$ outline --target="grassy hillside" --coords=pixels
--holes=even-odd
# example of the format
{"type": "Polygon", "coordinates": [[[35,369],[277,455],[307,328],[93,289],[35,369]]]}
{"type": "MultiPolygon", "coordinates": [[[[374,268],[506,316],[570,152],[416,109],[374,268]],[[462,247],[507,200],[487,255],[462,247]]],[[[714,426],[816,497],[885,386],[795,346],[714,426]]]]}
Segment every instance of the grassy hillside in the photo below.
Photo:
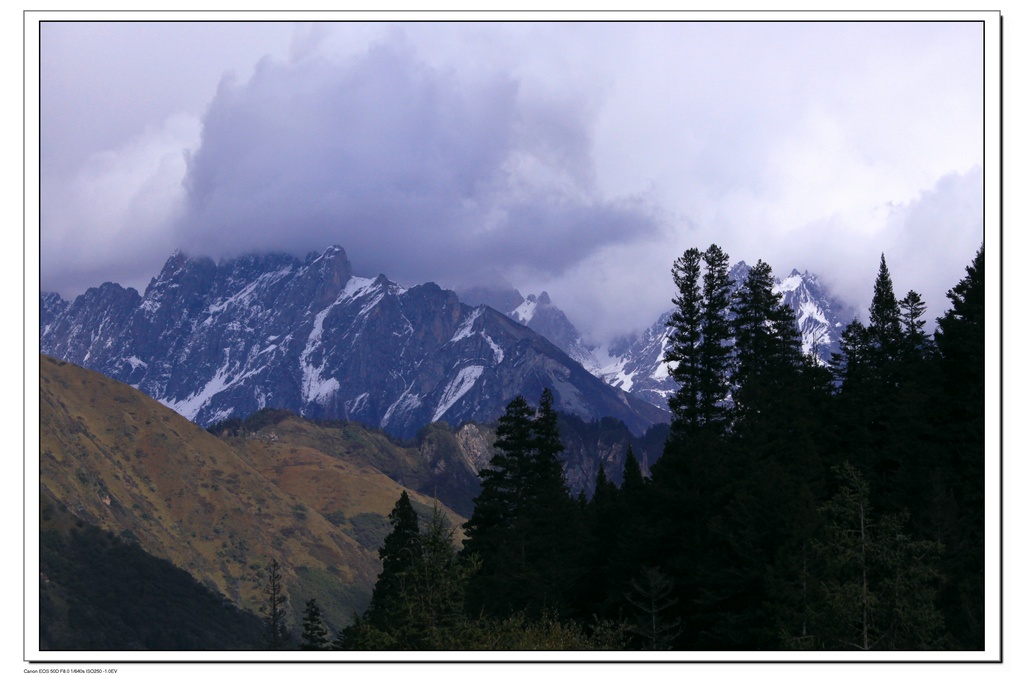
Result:
{"type": "MultiPolygon", "coordinates": [[[[379,568],[375,545],[386,532],[385,517],[404,488],[372,465],[375,457],[385,470],[400,471],[417,468],[410,452],[337,447],[318,427],[298,420],[271,425],[255,437],[218,438],[141,393],[97,373],[44,356],[40,360],[40,496],[63,505],[79,520],[137,544],[143,550],[189,572],[197,581],[254,613],[262,602],[266,568],[274,558],[282,565],[292,610],[291,623],[298,625],[305,600],[315,596],[329,622],[337,628],[365,607],[379,568]]],[[[372,444],[377,435],[354,428],[351,438],[372,444]]],[[[423,509],[433,504],[426,496],[412,495],[423,509]]],[[[455,524],[463,520],[449,512],[455,524]]]]}
{"type": "Polygon", "coordinates": [[[265,409],[243,420],[231,419],[210,427],[210,431],[243,449],[252,449],[248,444],[253,440],[285,444],[293,448],[307,448],[338,457],[348,463],[381,472],[411,491],[419,491],[464,516],[472,514],[472,499],[481,491],[477,469],[491,458],[494,438],[493,427],[465,424],[454,431],[448,424],[441,422],[426,425],[412,441],[399,441],[382,431],[351,422],[337,421],[309,421],[286,411],[265,409]]]}

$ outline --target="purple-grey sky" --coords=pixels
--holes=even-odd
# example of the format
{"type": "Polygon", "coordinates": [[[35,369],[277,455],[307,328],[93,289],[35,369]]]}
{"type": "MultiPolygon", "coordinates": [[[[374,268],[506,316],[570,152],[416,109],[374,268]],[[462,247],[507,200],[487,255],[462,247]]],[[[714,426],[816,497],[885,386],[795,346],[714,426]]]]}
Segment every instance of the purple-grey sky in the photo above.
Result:
{"type": "Polygon", "coordinates": [[[931,319],[947,308],[945,292],[959,280],[983,239],[983,24],[979,22],[542,22],[510,23],[166,23],[44,22],[40,31],[40,288],[72,297],[107,280],[142,289],[174,249],[217,258],[255,250],[285,250],[300,256],[336,243],[345,247],[357,275],[383,273],[406,286],[430,280],[448,286],[507,281],[525,294],[545,289],[579,327],[598,340],[649,325],[672,304],[671,262],[688,247],[719,243],[735,261],[764,259],[783,277],[794,267],[818,273],[847,303],[866,311],[880,255],[885,252],[898,297],[913,287],[924,296],[931,319]]]}

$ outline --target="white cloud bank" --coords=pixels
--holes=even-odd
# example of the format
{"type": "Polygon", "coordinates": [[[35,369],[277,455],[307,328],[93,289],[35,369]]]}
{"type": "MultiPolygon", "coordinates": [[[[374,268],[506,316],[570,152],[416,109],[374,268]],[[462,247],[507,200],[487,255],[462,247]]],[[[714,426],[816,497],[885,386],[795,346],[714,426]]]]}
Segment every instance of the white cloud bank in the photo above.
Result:
{"type": "Polygon", "coordinates": [[[981,242],[981,25],[976,23],[665,23],[527,24],[343,24],[226,26],[253,58],[243,63],[210,34],[184,57],[175,51],[185,27],[146,28],[144,52],[129,28],[76,26],[73,51],[61,32],[44,41],[42,286],[70,295],[106,280],[143,286],[174,247],[221,257],[256,248],[304,253],[336,242],[346,248],[359,274],[383,272],[407,285],[431,279],[447,285],[507,279],[526,292],[546,289],[579,325],[602,337],[646,325],[671,303],[670,265],[687,247],[720,243],[734,260],[765,259],[781,274],[794,267],[818,272],[852,305],[866,307],[881,251],[886,255],[899,295],[912,287],[924,295],[932,317],[945,309],[944,292],[957,281],[981,242]],[[127,76],[106,61],[87,69],[92,39],[151,56],[127,76]],[[151,104],[116,118],[124,130],[112,130],[103,105],[83,93],[124,92],[123,83],[134,83],[131,100],[151,104]],[[187,89],[179,74],[184,64],[196,71],[195,90],[187,89]]]}

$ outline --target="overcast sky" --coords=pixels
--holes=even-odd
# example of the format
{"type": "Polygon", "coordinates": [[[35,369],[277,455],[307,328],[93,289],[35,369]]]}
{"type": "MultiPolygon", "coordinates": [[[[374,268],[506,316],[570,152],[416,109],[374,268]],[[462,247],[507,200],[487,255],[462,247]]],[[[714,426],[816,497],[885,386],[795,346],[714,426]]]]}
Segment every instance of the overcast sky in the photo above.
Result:
{"type": "Polygon", "coordinates": [[[672,304],[671,262],[688,248],[720,244],[734,261],[764,259],[782,277],[794,268],[815,272],[847,303],[866,312],[881,252],[885,253],[898,298],[913,288],[924,296],[930,319],[947,309],[946,291],[957,282],[982,242],[982,23],[681,23],[89,23],[43,23],[40,36],[41,288],[70,298],[107,280],[142,290],[174,249],[221,259],[253,250],[285,250],[298,256],[339,243],[360,276],[384,274],[406,286],[433,280],[444,286],[507,282],[527,293],[544,291],[596,340],[649,325],[672,304]]]}

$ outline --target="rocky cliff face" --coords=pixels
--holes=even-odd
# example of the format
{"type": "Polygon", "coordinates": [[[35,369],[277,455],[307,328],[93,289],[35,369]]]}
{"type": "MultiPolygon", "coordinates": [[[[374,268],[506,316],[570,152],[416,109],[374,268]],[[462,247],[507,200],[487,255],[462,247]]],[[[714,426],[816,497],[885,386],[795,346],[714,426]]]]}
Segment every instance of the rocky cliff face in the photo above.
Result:
{"type": "Polygon", "coordinates": [[[603,383],[544,337],[487,306],[467,306],[452,292],[429,283],[406,289],[380,275],[373,279],[354,276],[343,248],[334,247],[301,261],[285,254],[252,255],[216,264],[211,260],[174,253],[143,294],[108,283],[90,290],[68,305],[49,294],[42,297],[41,351],[95,370],[138,388],[192,420],[205,425],[234,416],[245,416],[265,407],[285,408],[311,418],[355,420],[408,438],[430,422],[494,421],[517,394],[535,402],[545,386],[553,389],[556,409],[588,419],[615,416],[638,434],[668,417],[663,411],[603,383]]]}
{"type": "Polygon", "coordinates": [[[517,289],[474,287],[459,292],[460,300],[475,305],[487,305],[528,327],[548,340],[594,374],[600,365],[593,352],[595,347],[583,341],[582,336],[564,312],[553,303],[546,290],[539,295],[529,294],[525,299],[517,289]]]}

